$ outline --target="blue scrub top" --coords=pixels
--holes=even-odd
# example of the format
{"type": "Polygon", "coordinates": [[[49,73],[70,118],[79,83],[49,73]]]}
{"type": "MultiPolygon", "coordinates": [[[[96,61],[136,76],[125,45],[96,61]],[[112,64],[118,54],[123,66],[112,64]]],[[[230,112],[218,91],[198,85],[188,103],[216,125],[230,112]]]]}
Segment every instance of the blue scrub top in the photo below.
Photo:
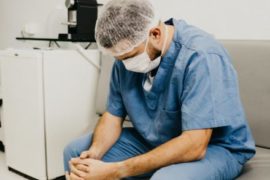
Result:
{"type": "Polygon", "coordinates": [[[112,71],[110,85],[110,90],[107,103],[107,111],[116,116],[125,118],[128,115],[134,127],[146,141],[154,147],[158,146],[175,137],[179,136],[183,131],[209,128],[213,128],[213,132],[210,143],[221,146],[229,150],[242,165],[244,163],[254,155],[255,151],[254,141],[247,123],[240,99],[236,70],[233,67],[229,56],[223,46],[219,43],[210,35],[203,31],[180,20],[170,19],[166,23],[175,27],[175,31],[173,39],[168,50],[162,59],[154,79],[152,87],[149,91],[144,90],[143,85],[147,78],[147,74],[133,72],[126,70],[122,62],[117,60],[115,62],[112,71]]]}

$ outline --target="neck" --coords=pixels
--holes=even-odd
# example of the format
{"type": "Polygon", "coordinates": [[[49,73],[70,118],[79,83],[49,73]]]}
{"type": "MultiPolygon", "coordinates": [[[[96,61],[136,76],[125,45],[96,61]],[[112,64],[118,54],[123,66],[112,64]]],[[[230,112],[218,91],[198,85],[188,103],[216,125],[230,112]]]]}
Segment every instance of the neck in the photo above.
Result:
{"type": "Polygon", "coordinates": [[[173,39],[175,28],[174,30],[174,26],[163,24],[167,26],[168,30],[168,37],[165,47],[164,51],[162,55],[163,57],[167,52],[173,39]]]}

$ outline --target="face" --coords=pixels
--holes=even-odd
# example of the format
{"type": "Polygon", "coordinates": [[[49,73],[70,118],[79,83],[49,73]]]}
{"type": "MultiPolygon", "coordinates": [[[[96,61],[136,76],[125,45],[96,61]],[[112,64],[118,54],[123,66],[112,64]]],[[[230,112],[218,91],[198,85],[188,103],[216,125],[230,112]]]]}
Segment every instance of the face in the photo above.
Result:
{"type": "Polygon", "coordinates": [[[159,56],[161,55],[162,42],[164,38],[161,35],[165,34],[161,32],[161,26],[159,26],[152,29],[151,29],[148,37],[149,39],[147,44],[146,43],[146,41],[142,43],[138,46],[134,48],[131,52],[126,53],[120,56],[114,57],[119,60],[124,60],[129,58],[134,57],[144,52],[145,48],[146,45],[147,45],[146,49],[147,52],[151,60],[153,60],[159,56]]]}

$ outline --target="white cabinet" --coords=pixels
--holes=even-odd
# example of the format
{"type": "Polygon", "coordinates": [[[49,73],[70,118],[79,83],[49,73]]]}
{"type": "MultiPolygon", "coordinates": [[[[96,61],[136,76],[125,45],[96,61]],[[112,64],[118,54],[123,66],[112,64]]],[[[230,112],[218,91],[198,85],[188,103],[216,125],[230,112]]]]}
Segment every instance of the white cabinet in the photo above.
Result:
{"type": "MultiPolygon", "coordinates": [[[[2,107],[0,107],[0,125],[1,123],[0,128],[0,142],[4,143],[3,127],[2,124],[2,107]]],[[[0,74],[0,99],[2,99],[2,92],[1,89],[2,91],[1,86],[1,72],[0,74]]],[[[0,71],[1,69],[1,58],[0,60],[0,71]]]]}
{"type": "Polygon", "coordinates": [[[0,121],[1,125],[0,130],[0,142],[4,143],[4,137],[3,133],[2,120],[1,113],[2,109],[0,106],[0,121]]]}
{"type": "MultiPolygon", "coordinates": [[[[64,175],[63,162],[63,150],[67,143],[93,128],[96,122],[97,118],[95,114],[95,98],[97,82],[99,71],[89,63],[76,50],[52,50],[48,51],[34,50],[9,50],[0,53],[1,67],[1,79],[3,102],[3,107],[2,112],[6,152],[6,158],[8,167],[12,168],[29,176],[39,179],[52,179],[64,175]]],[[[96,50],[85,51],[90,58],[98,64],[100,60],[99,52],[96,50]]]]}

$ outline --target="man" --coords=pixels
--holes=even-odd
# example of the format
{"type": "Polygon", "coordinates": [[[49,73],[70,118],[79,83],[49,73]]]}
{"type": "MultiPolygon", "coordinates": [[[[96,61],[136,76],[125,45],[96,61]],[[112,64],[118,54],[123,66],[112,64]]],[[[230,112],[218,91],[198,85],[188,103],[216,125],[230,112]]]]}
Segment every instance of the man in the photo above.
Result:
{"type": "Polygon", "coordinates": [[[64,150],[65,168],[68,178],[76,180],[108,179],[135,178],[149,178],[153,180],[188,179],[213,180],[226,179],[234,179],[239,175],[245,162],[255,154],[254,142],[249,128],[247,124],[240,100],[236,73],[224,48],[208,34],[199,29],[180,20],[171,19],[164,23],[155,20],[155,14],[152,6],[148,0],[112,0],[107,3],[97,21],[96,30],[96,39],[99,47],[103,52],[108,53],[116,58],[111,74],[110,91],[107,104],[107,110],[99,121],[93,135],[87,135],[69,144],[64,150]],[[122,128],[123,121],[128,114],[134,128],[122,128]]]}

